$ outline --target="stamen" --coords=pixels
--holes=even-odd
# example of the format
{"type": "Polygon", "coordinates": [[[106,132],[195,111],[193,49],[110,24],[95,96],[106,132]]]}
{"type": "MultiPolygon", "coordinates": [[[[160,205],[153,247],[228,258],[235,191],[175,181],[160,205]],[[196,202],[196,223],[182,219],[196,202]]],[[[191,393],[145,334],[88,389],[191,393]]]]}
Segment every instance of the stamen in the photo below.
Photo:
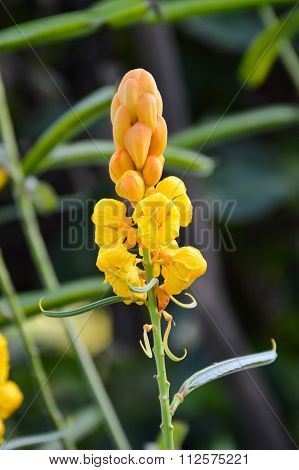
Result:
{"type": "Polygon", "coordinates": [[[184,347],[184,352],[182,357],[178,357],[173,354],[170,350],[168,344],[168,340],[171,329],[172,323],[172,316],[167,313],[168,312],[163,312],[163,315],[167,322],[167,327],[164,334],[163,342],[164,350],[166,354],[172,361],[177,362],[182,361],[187,355],[187,351],[184,347]]]}
{"type": "Polygon", "coordinates": [[[185,295],[192,299],[192,302],[188,304],[185,304],[179,301],[172,295],[170,295],[170,299],[176,304],[181,307],[185,309],[192,309],[196,307],[197,306],[197,302],[195,298],[190,294],[189,293],[185,293],[185,295]]]}
{"type": "Polygon", "coordinates": [[[150,360],[153,356],[149,340],[148,335],[147,333],[151,331],[153,327],[153,325],[151,325],[145,324],[143,327],[143,332],[144,346],[141,340],[139,342],[142,348],[142,349],[148,358],[149,356],[150,360]]]}

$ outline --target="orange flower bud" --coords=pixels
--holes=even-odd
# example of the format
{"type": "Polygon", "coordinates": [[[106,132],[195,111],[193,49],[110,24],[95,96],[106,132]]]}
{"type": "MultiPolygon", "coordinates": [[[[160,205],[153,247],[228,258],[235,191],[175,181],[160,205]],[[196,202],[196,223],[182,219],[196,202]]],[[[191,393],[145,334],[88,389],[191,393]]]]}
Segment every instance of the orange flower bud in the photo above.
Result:
{"type": "Polygon", "coordinates": [[[136,245],[137,241],[137,232],[135,228],[131,227],[128,231],[127,234],[126,245],[127,249],[131,249],[132,248],[136,245]]]}
{"type": "Polygon", "coordinates": [[[169,294],[168,294],[159,286],[157,286],[156,289],[156,294],[158,302],[158,311],[161,312],[165,310],[169,302],[170,298],[169,294]]]}
{"type": "Polygon", "coordinates": [[[122,176],[119,180],[116,185],[116,193],[121,197],[127,199],[133,203],[136,203],[143,198],[145,190],[145,184],[143,179],[140,173],[136,171],[132,170],[127,170],[122,176]]]}
{"type": "Polygon", "coordinates": [[[117,183],[117,182],[124,173],[129,170],[133,170],[134,168],[134,164],[130,156],[126,150],[125,149],[121,149],[117,151],[112,155],[112,156],[109,163],[109,172],[111,180],[115,183],[117,183]]]}
{"type": "Polygon", "coordinates": [[[148,126],[154,132],[156,126],[157,120],[157,100],[152,94],[148,93],[144,93],[144,94],[140,96],[136,103],[136,108],[138,120],[148,126]]]}
{"type": "Polygon", "coordinates": [[[143,123],[137,122],[125,133],[124,140],[124,145],[126,149],[129,153],[136,166],[138,170],[142,169],[148,154],[149,149],[151,142],[152,133],[150,128],[143,123]]]}
{"type": "Polygon", "coordinates": [[[157,89],[157,110],[160,115],[162,115],[163,111],[163,103],[161,95],[159,91],[157,89]]]}
{"type": "Polygon", "coordinates": [[[120,105],[116,112],[114,117],[113,134],[114,142],[117,149],[124,147],[124,134],[130,129],[131,125],[131,116],[128,108],[125,104],[121,104],[123,105],[120,105]]]}
{"type": "Polygon", "coordinates": [[[113,98],[111,103],[110,114],[112,124],[113,124],[115,115],[117,110],[119,107],[121,103],[120,102],[118,93],[116,93],[113,98]]]}
{"type": "Polygon", "coordinates": [[[120,92],[123,88],[124,84],[131,78],[133,78],[137,80],[140,84],[144,92],[152,93],[155,97],[157,93],[157,88],[156,83],[153,77],[150,73],[145,70],[141,68],[137,69],[135,69],[130,71],[126,73],[121,82],[119,88],[120,92]]]}
{"type": "Polygon", "coordinates": [[[136,107],[136,103],[139,97],[142,95],[143,91],[141,87],[139,82],[134,78],[129,78],[124,84],[122,87],[120,92],[121,100],[124,104],[126,104],[130,112],[132,122],[135,122],[137,118],[136,107]]]}
{"type": "Polygon", "coordinates": [[[152,136],[149,152],[150,155],[160,155],[164,152],[167,142],[167,126],[165,121],[163,117],[159,115],[158,114],[157,124],[156,128],[152,136]]]}
{"type": "Polygon", "coordinates": [[[163,155],[159,157],[153,156],[149,156],[146,160],[143,170],[143,177],[145,182],[147,186],[155,186],[159,181],[161,177],[163,170],[165,159],[163,155]]]}

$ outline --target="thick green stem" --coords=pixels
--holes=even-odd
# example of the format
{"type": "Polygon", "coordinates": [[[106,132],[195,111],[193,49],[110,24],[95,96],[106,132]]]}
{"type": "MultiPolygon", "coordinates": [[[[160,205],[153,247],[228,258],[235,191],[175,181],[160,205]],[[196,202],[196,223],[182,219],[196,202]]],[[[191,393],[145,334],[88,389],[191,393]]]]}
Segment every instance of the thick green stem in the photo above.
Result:
{"type": "MultiPolygon", "coordinates": [[[[153,328],[154,346],[153,351],[155,359],[157,371],[157,379],[159,390],[159,398],[161,410],[161,416],[162,420],[161,425],[161,429],[164,441],[165,450],[174,450],[172,417],[170,412],[169,393],[170,384],[167,379],[164,350],[161,329],[161,318],[158,311],[155,293],[154,289],[151,289],[148,294],[148,308],[153,328]]],[[[153,272],[150,252],[146,249],[143,249],[147,282],[149,282],[153,277],[153,272]]]]}
{"type": "MultiPolygon", "coordinates": [[[[48,412],[56,428],[60,431],[67,430],[62,416],[58,408],[51,390],[48,383],[48,379],[35,344],[30,335],[24,327],[25,321],[25,317],[22,309],[17,297],[8,271],[5,264],[1,251],[0,252],[0,286],[7,299],[16,324],[18,328],[22,338],[30,360],[33,374],[39,387],[39,392],[43,399],[48,412]]],[[[67,449],[74,449],[75,444],[68,438],[66,437],[61,439],[67,449]]]]}
{"type": "MultiPolygon", "coordinates": [[[[2,130],[3,138],[10,161],[10,175],[12,180],[16,205],[19,207],[22,224],[29,248],[37,270],[45,287],[51,290],[57,288],[59,284],[45,245],[44,241],[41,235],[35,212],[30,198],[27,193],[24,182],[24,177],[20,163],[16,141],[6,99],[4,88],[0,77],[0,122],[2,130]]],[[[85,345],[81,340],[73,319],[67,319],[63,321],[69,339],[75,352],[78,362],[86,379],[86,382],[98,405],[103,415],[107,427],[116,445],[120,449],[129,449],[130,445],[128,441],[102,382],[100,377],[85,345]]]]}

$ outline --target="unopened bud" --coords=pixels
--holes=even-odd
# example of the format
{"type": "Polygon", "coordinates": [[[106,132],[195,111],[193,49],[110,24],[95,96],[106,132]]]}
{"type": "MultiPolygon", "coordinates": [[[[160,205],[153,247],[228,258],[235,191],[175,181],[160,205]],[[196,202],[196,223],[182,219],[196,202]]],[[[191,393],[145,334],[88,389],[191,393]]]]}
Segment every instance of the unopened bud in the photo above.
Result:
{"type": "Polygon", "coordinates": [[[134,170],[130,170],[125,172],[119,180],[116,185],[116,193],[121,197],[129,200],[134,204],[141,200],[143,198],[145,190],[145,184],[143,179],[140,173],[134,170]]]}
{"type": "Polygon", "coordinates": [[[110,177],[114,183],[117,183],[118,181],[125,172],[129,170],[133,170],[134,168],[134,164],[130,156],[126,150],[125,149],[121,149],[117,151],[112,155],[112,156],[109,163],[109,171],[110,177]]]}
{"type": "Polygon", "coordinates": [[[167,141],[167,127],[166,123],[164,119],[161,115],[158,115],[157,124],[154,132],[152,136],[149,152],[150,155],[162,155],[166,147],[167,141]]]}
{"type": "Polygon", "coordinates": [[[127,131],[124,137],[124,145],[126,149],[130,155],[135,164],[137,169],[140,170],[142,169],[148,154],[149,149],[151,142],[152,133],[150,128],[141,122],[137,122],[127,131]]]}
{"type": "Polygon", "coordinates": [[[113,98],[111,103],[110,114],[112,124],[114,123],[114,119],[116,112],[119,107],[121,103],[120,102],[118,93],[116,93],[113,98]]]}
{"type": "Polygon", "coordinates": [[[158,157],[154,156],[149,156],[146,160],[143,170],[143,177],[145,182],[147,186],[155,186],[159,181],[161,177],[163,170],[165,159],[163,155],[162,155],[158,157]]]}
{"type": "Polygon", "coordinates": [[[117,149],[124,147],[124,134],[130,129],[131,125],[131,116],[128,108],[124,103],[118,107],[114,117],[113,134],[114,142],[117,149]]]}
{"type": "Polygon", "coordinates": [[[140,96],[136,103],[136,107],[137,115],[138,120],[148,126],[154,132],[157,122],[157,101],[156,97],[149,93],[145,93],[140,96]]]}

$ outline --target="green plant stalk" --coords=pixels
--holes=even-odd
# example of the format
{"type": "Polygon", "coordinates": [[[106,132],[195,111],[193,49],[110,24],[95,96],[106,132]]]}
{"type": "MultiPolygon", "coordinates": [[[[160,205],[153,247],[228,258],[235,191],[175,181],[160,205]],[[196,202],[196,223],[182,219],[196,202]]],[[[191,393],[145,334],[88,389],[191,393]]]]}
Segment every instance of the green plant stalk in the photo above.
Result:
{"type": "MultiPolygon", "coordinates": [[[[32,371],[34,375],[47,410],[54,424],[58,431],[62,431],[66,429],[66,425],[57,405],[48,382],[47,376],[45,371],[37,348],[30,335],[24,327],[25,321],[25,317],[15,291],[8,271],[5,264],[1,251],[0,252],[0,285],[4,295],[7,297],[13,317],[22,338],[31,363],[32,371]]],[[[62,436],[61,440],[66,448],[70,450],[75,448],[74,442],[66,436],[62,436]]]]}
{"type": "MultiPolygon", "coordinates": [[[[3,84],[0,75],[0,122],[2,129],[3,139],[6,146],[8,157],[10,160],[10,174],[14,188],[14,195],[16,204],[19,209],[23,228],[34,263],[44,285],[50,290],[57,288],[59,284],[40,231],[33,206],[24,186],[24,177],[21,169],[16,141],[12,124],[8,108],[3,84]]],[[[73,347],[79,364],[85,377],[90,390],[96,401],[102,413],[109,431],[117,447],[121,449],[129,449],[130,445],[120,423],[99,375],[86,347],[80,338],[73,319],[63,319],[67,335],[73,347]],[[106,406],[108,402],[111,406],[106,406]]]]}
{"type": "MultiPolygon", "coordinates": [[[[153,351],[155,359],[157,371],[157,376],[156,376],[159,389],[159,399],[161,411],[161,416],[162,420],[161,425],[162,437],[163,435],[165,449],[170,450],[174,449],[173,433],[172,416],[170,412],[169,392],[170,384],[167,378],[164,350],[161,329],[161,318],[158,312],[157,303],[154,288],[148,292],[148,308],[151,319],[151,322],[153,326],[153,332],[154,344],[153,351]]],[[[151,257],[150,253],[148,249],[143,249],[147,282],[150,282],[153,277],[153,271],[151,257]]]]}
{"type": "MultiPolygon", "coordinates": [[[[281,59],[295,87],[298,94],[299,94],[299,59],[294,48],[289,40],[286,40],[283,48],[280,53],[281,59]]],[[[262,21],[265,26],[268,27],[275,23],[278,19],[272,6],[271,5],[267,5],[259,9],[259,14],[262,21]]]]}

